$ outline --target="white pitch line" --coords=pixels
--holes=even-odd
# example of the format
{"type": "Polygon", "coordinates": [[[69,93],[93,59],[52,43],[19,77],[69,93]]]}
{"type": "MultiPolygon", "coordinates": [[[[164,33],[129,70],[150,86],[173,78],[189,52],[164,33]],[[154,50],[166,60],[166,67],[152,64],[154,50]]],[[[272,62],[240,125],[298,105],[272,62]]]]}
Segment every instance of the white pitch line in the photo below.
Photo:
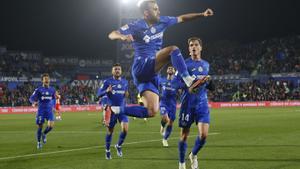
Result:
{"type": "MultiPolygon", "coordinates": [[[[39,156],[55,154],[71,152],[85,150],[93,149],[98,148],[103,148],[106,146],[93,146],[89,147],[81,148],[65,150],[49,152],[33,154],[19,155],[18,156],[4,157],[0,158],[0,160],[7,160],[20,158],[29,157],[39,156]]],[[[161,139],[158,139],[154,140],[149,140],[133,142],[125,143],[122,145],[129,145],[136,144],[147,143],[161,141],[161,139]]],[[[209,135],[217,135],[221,133],[219,133],[209,133],[209,135]]],[[[171,138],[168,140],[175,140],[180,138],[171,138]]],[[[198,135],[191,135],[193,136],[188,136],[191,137],[195,137],[198,135]]]]}

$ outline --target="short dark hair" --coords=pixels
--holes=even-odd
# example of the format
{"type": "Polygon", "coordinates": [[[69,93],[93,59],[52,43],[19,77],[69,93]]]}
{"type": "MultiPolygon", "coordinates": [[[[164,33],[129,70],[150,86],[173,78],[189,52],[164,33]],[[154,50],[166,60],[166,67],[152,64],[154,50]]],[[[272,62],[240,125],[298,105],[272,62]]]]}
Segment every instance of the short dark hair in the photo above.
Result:
{"type": "Polygon", "coordinates": [[[192,37],[188,39],[188,45],[189,45],[191,41],[198,41],[201,46],[203,45],[203,44],[202,40],[198,37],[192,37]]]}
{"type": "Polygon", "coordinates": [[[141,12],[142,14],[144,11],[149,9],[149,4],[152,3],[156,3],[156,0],[141,0],[143,1],[139,4],[139,8],[141,12]]]}
{"type": "Polygon", "coordinates": [[[42,81],[44,77],[50,77],[48,73],[43,73],[45,74],[42,74],[41,79],[42,81]]]}
{"type": "Polygon", "coordinates": [[[112,66],[114,67],[118,67],[117,66],[121,67],[121,64],[120,63],[116,63],[112,66]]]}

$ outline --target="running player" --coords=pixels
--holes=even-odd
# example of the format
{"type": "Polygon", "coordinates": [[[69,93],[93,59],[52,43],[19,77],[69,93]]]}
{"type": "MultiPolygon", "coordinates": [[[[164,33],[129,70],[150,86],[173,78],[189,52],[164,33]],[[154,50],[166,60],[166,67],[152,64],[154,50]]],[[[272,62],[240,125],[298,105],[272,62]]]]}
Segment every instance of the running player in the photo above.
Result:
{"type": "Polygon", "coordinates": [[[50,87],[50,78],[49,74],[43,74],[42,77],[42,86],[35,89],[33,93],[30,97],[29,100],[32,104],[32,106],[38,106],[38,110],[36,116],[36,123],[38,127],[36,135],[37,141],[37,148],[40,149],[42,148],[41,139],[41,137],[44,144],[45,144],[47,140],[46,135],[53,129],[54,123],[54,115],[52,110],[54,105],[53,104],[53,99],[55,102],[55,89],[52,87],[50,87]],[[45,119],[48,121],[46,129],[42,132],[43,126],[45,119]]]}
{"type": "Polygon", "coordinates": [[[173,125],[174,120],[175,122],[176,114],[176,100],[177,92],[180,87],[180,83],[177,83],[176,78],[174,79],[175,70],[173,66],[168,66],[167,71],[167,78],[162,78],[160,82],[161,90],[160,106],[161,122],[161,132],[163,136],[163,138],[162,142],[164,147],[168,147],[168,141],[167,141],[172,131],[173,125]]]}
{"type": "Polygon", "coordinates": [[[107,127],[107,132],[105,140],[106,142],[106,151],[105,155],[106,159],[111,159],[110,144],[111,146],[112,135],[114,131],[115,124],[119,121],[121,124],[121,130],[122,130],[119,136],[119,140],[115,147],[117,151],[117,155],[122,158],[122,147],[121,147],[126,137],[128,130],[128,117],[123,113],[119,113],[124,110],[125,104],[125,97],[128,97],[128,84],[127,80],[123,79],[121,76],[122,72],[121,65],[117,63],[113,65],[112,70],[112,77],[109,78],[105,80],[98,93],[100,97],[104,96],[106,95],[110,103],[111,107],[110,106],[106,107],[117,113],[112,114],[109,122],[106,121],[105,123],[107,127]]]}
{"type": "Polygon", "coordinates": [[[185,155],[187,147],[187,140],[189,133],[191,125],[195,122],[197,124],[198,132],[199,136],[196,138],[194,146],[191,153],[189,154],[189,158],[191,162],[191,169],[198,169],[197,155],[200,150],[205,144],[207,139],[210,120],[210,113],[208,105],[207,93],[207,89],[213,90],[213,86],[210,80],[209,71],[209,63],[202,59],[201,53],[202,49],[202,43],[201,38],[193,37],[188,40],[189,50],[191,57],[186,60],[186,64],[189,71],[191,75],[197,76],[199,79],[203,79],[204,84],[202,85],[196,93],[192,94],[190,93],[188,88],[185,87],[181,99],[181,107],[179,117],[179,126],[181,129],[181,135],[180,140],[178,144],[179,154],[179,169],[185,169],[185,155]]]}
{"type": "Polygon", "coordinates": [[[124,113],[127,115],[141,118],[150,117],[154,117],[159,110],[158,73],[162,67],[171,61],[173,66],[177,69],[182,78],[191,91],[199,86],[201,82],[201,79],[197,79],[189,74],[186,65],[179,49],[175,46],[169,46],[162,49],[163,34],[166,29],[174,24],[181,23],[203,17],[213,16],[213,11],[209,9],[202,13],[195,13],[185,14],[177,17],[161,16],[159,8],[155,0],[142,0],[138,5],[142,13],[144,18],[125,25],[118,30],[112,31],[109,35],[110,40],[119,40],[132,43],[135,50],[135,56],[132,68],[132,75],[136,86],[139,92],[144,99],[144,106],[138,106],[126,107],[124,113]]]}

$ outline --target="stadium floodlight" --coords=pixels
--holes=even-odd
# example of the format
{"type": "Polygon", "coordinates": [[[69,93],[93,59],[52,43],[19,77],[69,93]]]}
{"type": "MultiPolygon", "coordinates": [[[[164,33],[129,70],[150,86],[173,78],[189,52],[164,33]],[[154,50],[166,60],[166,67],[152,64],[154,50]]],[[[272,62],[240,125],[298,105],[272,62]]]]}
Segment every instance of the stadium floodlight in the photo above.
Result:
{"type": "Polygon", "coordinates": [[[130,0],[122,0],[120,1],[124,4],[127,4],[130,0]]]}

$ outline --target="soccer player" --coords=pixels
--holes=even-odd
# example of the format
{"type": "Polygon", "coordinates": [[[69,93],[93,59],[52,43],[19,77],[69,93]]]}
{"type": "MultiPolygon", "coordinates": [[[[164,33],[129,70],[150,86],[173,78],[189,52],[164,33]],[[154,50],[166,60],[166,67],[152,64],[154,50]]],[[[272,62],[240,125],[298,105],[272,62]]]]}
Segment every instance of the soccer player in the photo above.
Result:
{"type": "Polygon", "coordinates": [[[53,99],[55,102],[55,90],[54,88],[50,86],[50,78],[49,74],[44,73],[42,76],[42,86],[35,89],[33,93],[30,97],[29,100],[32,104],[32,106],[37,106],[38,104],[38,110],[36,116],[36,123],[38,127],[36,136],[37,138],[37,148],[40,149],[42,148],[41,139],[41,137],[44,144],[47,142],[46,135],[53,129],[54,123],[54,115],[52,110],[54,105],[53,104],[53,99]],[[46,129],[42,132],[45,119],[48,121],[46,129]]]}
{"type": "Polygon", "coordinates": [[[110,40],[119,40],[132,43],[135,50],[134,62],[132,68],[132,75],[139,92],[144,98],[144,106],[136,106],[126,107],[124,112],[128,115],[141,118],[150,117],[154,117],[157,112],[158,112],[159,108],[158,73],[162,67],[171,61],[173,66],[176,68],[187,86],[192,90],[198,87],[201,80],[190,75],[184,62],[184,60],[178,47],[174,46],[169,46],[162,49],[163,38],[163,34],[166,29],[174,24],[181,23],[203,17],[213,16],[213,10],[208,9],[202,13],[194,13],[186,14],[176,17],[164,16],[160,16],[160,10],[155,0],[141,0],[138,6],[143,15],[143,18],[131,23],[125,25],[118,30],[112,31],[109,35],[110,40]]]}
{"type": "Polygon", "coordinates": [[[56,89],[56,92],[55,97],[56,95],[55,108],[56,120],[62,120],[61,115],[60,106],[60,102],[61,96],[58,89],[57,91],[56,89]]]}
{"type": "Polygon", "coordinates": [[[163,136],[163,138],[162,142],[164,147],[168,147],[168,141],[167,141],[172,131],[173,125],[174,120],[175,122],[176,114],[176,100],[177,92],[180,87],[180,83],[177,83],[176,78],[174,78],[175,71],[174,67],[170,66],[168,66],[167,71],[167,78],[162,78],[160,82],[161,90],[160,106],[161,122],[161,132],[163,136]]]}
{"type": "Polygon", "coordinates": [[[178,144],[179,154],[179,169],[185,169],[185,155],[187,147],[187,140],[189,133],[191,125],[195,122],[197,126],[198,130],[198,135],[191,153],[189,154],[189,158],[191,162],[191,169],[198,169],[197,155],[200,150],[205,144],[207,139],[210,120],[210,113],[208,105],[207,93],[207,89],[213,90],[213,85],[208,74],[209,72],[209,63],[202,59],[201,53],[202,49],[202,43],[201,38],[193,37],[188,40],[189,52],[191,57],[186,60],[187,67],[190,74],[196,76],[204,82],[196,93],[190,93],[188,88],[184,87],[183,93],[181,97],[181,107],[179,117],[179,126],[181,129],[181,135],[180,140],[178,144]]]}
{"type": "Polygon", "coordinates": [[[117,155],[122,158],[122,147],[121,147],[126,137],[128,130],[128,118],[124,113],[120,113],[120,111],[124,111],[125,104],[125,97],[128,97],[128,84],[127,80],[123,79],[121,76],[122,72],[121,65],[117,63],[113,65],[112,70],[112,77],[106,79],[101,87],[100,91],[98,92],[100,97],[106,95],[109,100],[111,107],[107,107],[107,109],[110,109],[116,113],[111,114],[110,122],[106,122],[107,128],[107,132],[105,140],[106,142],[106,151],[105,155],[106,159],[111,159],[110,144],[111,144],[112,136],[114,129],[115,126],[118,121],[121,123],[121,130],[122,130],[119,136],[119,140],[115,147],[117,151],[117,155]]]}

